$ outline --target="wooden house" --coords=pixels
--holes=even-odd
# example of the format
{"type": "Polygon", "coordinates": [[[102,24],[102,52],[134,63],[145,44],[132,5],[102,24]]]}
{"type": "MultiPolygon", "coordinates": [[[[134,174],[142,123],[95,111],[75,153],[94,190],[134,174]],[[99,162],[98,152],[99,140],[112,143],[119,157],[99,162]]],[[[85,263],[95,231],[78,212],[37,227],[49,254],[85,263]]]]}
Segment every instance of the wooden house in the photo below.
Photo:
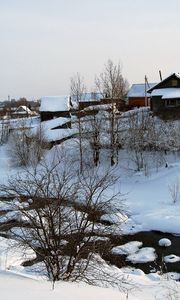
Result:
{"type": "Polygon", "coordinates": [[[94,108],[95,112],[97,110],[98,112],[101,108],[102,105],[102,109],[105,109],[106,105],[110,105],[113,103],[119,111],[122,107],[126,106],[125,105],[125,101],[121,99],[117,98],[118,99],[112,99],[100,93],[91,92],[93,93],[86,93],[82,94],[78,100],[78,102],[76,98],[77,97],[72,96],[70,97],[71,109],[75,108],[74,109],[76,110],[83,111],[83,110],[88,111],[87,108],[94,108]]]}
{"type": "Polygon", "coordinates": [[[142,84],[133,84],[130,89],[127,96],[128,98],[128,105],[131,107],[135,107],[150,106],[150,93],[149,93],[146,91],[155,85],[155,83],[148,83],[150,84],[144,83],[140,83],[142,84]]]}
{"type": "Polygon", "coordinates": [[[71,108],[77,110],[83,110],[88,107],[91,106],[99,105],[102,97],[103,96],[99,93],[91,92],[93,93],[89,92],[87,93],[83,93],[77,96],[75,95],[70,96],[70,98],[71,108]]]}
{"type": "Polygon", "coordinates": [[[173,119],[180,118],[180,74],[178,73],[173,73],[151,88],[147,91],[151,94],[151,108],[152,110],[155,114],[167,119],[171,118],[173,119]]]}
{"type": "Polygon", "coordinates": [[[40,110],[39,108],[40,113],[41,121],[51,120],[52,119],[60,117],[66,118],[70,118],[70,111],[69,100],[69,96],[45,96],[47,97],[42,97],[40,100],[40,110]]]}

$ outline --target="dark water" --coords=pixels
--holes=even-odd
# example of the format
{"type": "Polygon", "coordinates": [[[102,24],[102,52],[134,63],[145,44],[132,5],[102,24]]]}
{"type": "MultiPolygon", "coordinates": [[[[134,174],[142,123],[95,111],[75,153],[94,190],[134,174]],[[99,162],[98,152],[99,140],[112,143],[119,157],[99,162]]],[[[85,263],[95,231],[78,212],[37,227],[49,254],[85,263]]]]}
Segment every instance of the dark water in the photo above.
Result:
{"type": "Polygon", "coordinates": [[[164,273],[169,272],[175,272],[180,274],[180,262],[170,263],[163,263],[163,257],[168,255],[173,254],[180,257],[180,236],[176,236],[171,234],[154,231],[150,232],[140,232],[136,234],[132,235],[120,236],[113,236],[110,238],[113,246],[119,246],[131,241],[139,241],[143,243],[142,247],[153,247],[157,256],[156,260],[154,262],[142,263],[132,263],[126,260],[126,255],[121,255],[113,254],[110,252],[104,255],[104,258],[110,262],[118,267],[127,266],[127,265],[135,267],[140,269],[147,273],[159,271],[164,273]],[[168,238],[172,242],[171,246],[167,247],[160,247],[158,243],[161,238],[168,238]]]}
{"type": "MultiPolygon", "coordinates": [[[[103,243],[105,242],[100,242],[97,248],[98,251],[106,261],[120,268],[126,266],[131,266],[143,270],[145,273],[156,272],[158,271],[162,273],[171,272],[175,272],[180,274],[180,262],[170,263],[164,263],[163,258],[165,256],[173,254],[173,255],[180,256],[180,235],[178,236],[167,233],[164,233],[156,231],[152,231],[148,232],[140,232],[136,234],[132,235],[111,235],[107,237],[109,238],[108,247],[103,243]],[[131,241],[138,241],[143,243],[142,247],[150,247],[154,248],[157,256],[156,260],[152,262],[142,263],[135,263],[135,264],[131,262],[126,260],[126,255],[120,255],[111,253],[112,247],[120,246],[131,241]],[[168,238],[171,242],[171,246],[167,247],[163,247],[159,246],[158,241],[163,238],[168,238]]],[[[16,221],[11,220],[11,221],[6,222],[0,226],[0,236],[7,237],[8,239],[9,235],[7,233],[8,230],[15,226],[21,225],[16,221]]],[[[32,264],[36,262],[32,261],[32,264]]]]}

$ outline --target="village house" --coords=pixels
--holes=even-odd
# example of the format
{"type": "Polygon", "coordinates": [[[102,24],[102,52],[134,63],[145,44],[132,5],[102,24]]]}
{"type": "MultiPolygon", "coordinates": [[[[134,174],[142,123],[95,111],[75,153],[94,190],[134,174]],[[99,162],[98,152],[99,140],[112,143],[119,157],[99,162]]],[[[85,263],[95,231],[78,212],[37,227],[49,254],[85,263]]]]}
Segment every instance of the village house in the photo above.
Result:
{"type": "Polygon", "coordinates": [[[94,92],[91,92],[87,93],[83,93],[79,98],[77,102],[76,96],[72,96],[70,97],[71,109],[72,111],[74,108],[75,111],[80,110],[78,111],[83,111],[87,113],[87,111],[96,112],[102,109],[103,110],[107,110],[111,109],[112,103],[113,103],[117,110],[119,110],[123,109],[125,105],[125,101],[121,99],[117,98],[118,99],[112,99],[100,93],[94,92]]]}
{"type": "Polygon", "coordinates": [[[114,108],[118,113],[118,109],[125,106],[124,100],[118,99],[111,99],[107,97],[103,97],[103,95],[99,93],[83,93],[77,100],[75,96],[49,96],[41,97],[40,102],[40,109],[39,107],[41,122],[51,120],[57,118],[59,119],[60,125],[56,124],[56,127],[53,129],[60,129],[71,128],[71,115],[75,115],[79,117],[82,117],[86,115],[92,115],[98,113],[98,111],[103,110],[108,111],[112,109],[112,103],[114,108]]]}
{"type": "Polygon", "coordinates": [[[148,89],[152,88],[155,84],[156,83],[148,83],[144,82],[146,83],[134,84],[132,85],[127,95],[128,99],[128,105],[133,108],[134,107],[150,106],[150,93],[148,93],[148,89]]]}
{"type": "Polygon", "coordinates": [[[70,118],[70,111],[69,100],[69,96],[65,95],[67,96],[46,96],[41,98],[40,101],[40,110],[39,108],[40,113],[41,121],[52,120],[50,119],[61,117],[66,118],[70,118]]]}
{"type": "Polygon", "coordinates": [[[80,110],[86,109],[85,108],[90,106],[99,105],[101,100],[102,96],[100,93],[90,92],[86,93],[85,93],[78,95],[78,97],[75,95],[71,95],[70,98],[71,109],[80,110]]]}
{"type": "Polygon", "coordinates": [[[157,115],[158,115],[163,118],[168,119],[173,119],[180,118],[180,74],[178,73],[174,73],[164,79],[160,82],[152,87],[147,91],[151,96],[151,110],[157,115]]]}

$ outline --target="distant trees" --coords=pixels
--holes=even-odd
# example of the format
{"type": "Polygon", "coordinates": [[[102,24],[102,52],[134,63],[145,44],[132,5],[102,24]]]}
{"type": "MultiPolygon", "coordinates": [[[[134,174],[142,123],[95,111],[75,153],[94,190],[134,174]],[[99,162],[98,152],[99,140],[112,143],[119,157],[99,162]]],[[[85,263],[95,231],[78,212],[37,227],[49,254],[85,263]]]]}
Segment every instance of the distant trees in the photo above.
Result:
{"type": "Polygon", "coordinates": [[[120,63],[116,64],[110,59],[109,59],[105,65],[104,68],[103,72],[95,79],[96,86],[103,96],[106,95],[107,98],[114,99],[122,99],[126,96],[128,88],[128,84],[127,80],[123,77],[120,63]]]}
{"type": "MultiPolygon", "coordinates": [[[[121,69],[120,62],[116,65],[113,61],[109,59],[105,65],[103,72],[99,76],[95,78],[95,82],[96,90],[102,95],[102,99],[104,98],[108,99],[110,103],[109,116],[104,118],[104,122],[106,123],[106,126],[100,126],[100,123],[102,123],[96,115],[92,113],[91,123],[90,130],[92,134],[91,139],[91,143],[93,151],[93,159],[96,166],[99,160],[100,146],[100,134],[103,127],[106,128],[108,136],[109,134],[110,140],[109,145],[111,153],[111,157],[110,161],[112,166],[118,162],[118,146],[119,148],[118,139],[119,135],[118,134],[119,121],[116,115],[117,110],[117,106],[120,101],[124,100],[127,93],[128,85],[127,80],[123,77],[121,69]]],[[[79,103],[86,98],[86,89],[82,78],[78,72],[77,75],[71,78],[70,89],[71,100],[75,101],[77,110],[79,108],[79,103]]],[[[82,143],[83,131],[81,119],[83,115],[80,109],[78,114],[77,112],[78,120],[79,149],[80,157],[80,172],[82,172],[83,164],[83,150],[82,143]]]]}

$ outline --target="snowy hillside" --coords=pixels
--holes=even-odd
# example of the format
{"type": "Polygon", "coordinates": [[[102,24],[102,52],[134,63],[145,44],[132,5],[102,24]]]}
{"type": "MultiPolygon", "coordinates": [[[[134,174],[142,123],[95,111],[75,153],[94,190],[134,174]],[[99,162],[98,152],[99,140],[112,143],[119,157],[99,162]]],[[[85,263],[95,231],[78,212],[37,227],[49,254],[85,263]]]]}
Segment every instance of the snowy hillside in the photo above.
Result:
{"type": "MultiPolygon", "coordinates": [[[[1,290],[0,294],[2,299],[32,299],[67,299],[71,300],[88,299],[102,300],[109,299],[123,299],[138,300],[152,299],[156,300],[171,299],[176,300],[180,299],[180,274],[179,270],[180,254],[178,246],[180,233],[180,158],[178,150],[179,145],[178,134],[176,128],[180,125],[176,122],[172,127],[168,123],[164,128],[160,121],[156,121],[156,127],[160,128],[161,135],[158,140],[152,140],[158,149],[151,151],[144,149],[141,154],[141,149],[137,147],[137,153],[131,149],[132,141],[127,133],[131,125],[128,118],[133,116],[134,112],[121,115],[120,139],[124,147],[118,151],[119,163],[114,168],[113,174],[119,179],[107,192],[107,198],[113,193],[121,192],[119,201],[123,199],[124,213],[115,216],[120,220],[119,225],[114,228],[110,222],[108,235],[112,230],[114,236],[122,237],[122,241],[118,240],[111,245],[110,254],[120,261],[123,254],[127,267],[117,268],[118,263],[110,265],[108,260],[100,259],[101,269],[113,274],[112,284],[106,282],[106,278],[96,267],[96,262],[93,266],[99,287],[91,287],[85,283],[71,283],[59,282],[55,284],[55,288],[52,292],[52,283],[48,281],[41,264],[37,263],[31,266],[22,266],[21,262],[36,258],[36,253],[28,249],[24,250],[19,247],[12,247],[13,243],[11,239],[6,239],[5,235],[13,232],[20,234],[19,227],[14,227],[12,231],[3,227],[5,223],[19,221],[20,216],[16,210],[10,211],[11,203],[0,198],[0,286],[1,290]],[[143,239],[133,240],[133,235],[144,232],[160,232],[164,239],[153,241],[151,246],[147,246],[143,239]],[[158,268],[154,269],[160,250],[163,254],[162,259],[163,265],[177,266],[177,272],[160,272],[158,268]],[[143,158],[143,166],[138,170],[137,165],[138,161],[135,155],[140,153],[143,158]],[[151,272],[147,275],[143,270],[143,264],[152,265],[151,272]],[[121,289],[118,290],[117,278],[121,278],[121,289]],[[169,134],[172,130],[177,133],[177,137],[169,134]],[[160,147],[167,144],[165,151],[160,147]],[[168,247],[175,251],[168,253],[168,247]],[[126,243],[123,237],[130,238],[126,243]],[[176,244],[173,243],[176,238],[176,244]]],[[[6,184],[9,176],[19,173],[24,177],[26,167],[15,166],[12,159],[10,145],[6,144],[0,146],[0,165],[1,171],[0,182],[6,184]]],[[[57,158],[61,147],[66,155],[60,157],[66,166],[65,158],[70,157],[72,161],[76,163],[79,153],[79,144],[78,137],[65,142],[61,145],[46,151],[41,161],[51,165],[53,158],[57,158]]],[[[99,154],[100,163],[97,169],[102,173],[110,167],[108,147],[104,147],[99,154]]],[[[83,153],[88,162],[93,166],[92,150],[88,139],[90,135],[84,135],[83,146],[83,153]]],[[[57,126],[62,120],[55,119],[46,123],[46,132],[48,136],[48,140],[53,139],[52,130],[53,126],[57,126]]],[[[78,130],[75,126],[71,129],[58,129],[54,136],[58,137],[74,133],[78,130]]],[[[101,221],[114,221],[115,215],[106,213],[102,217],[101,221]]],[[[105,145],[109,135],[103,133],[101,137],[102,144],[105,145]]],[[[94,236],[91,241],[101,240],[105,241],[107,236],[103,238],[94,236]]],[[[97,223],[95,227],[96,232],[105,225],[97,223]]],[[[90,123],[86,118],[83,120],[85,130],[90,123]]],[[[149,141],[147,134],[144,141],[149,141]]],[[[39,127],[37,122],[34,127],[39,127]]],[[[137,138],[133,145],[136,146],[137,138]]],[[[14,205],[18,203],[16,198],[14,205]]],[[[75,165],[71,164],[72,170],[75,165]]],[[[92,131],[91,126],[88,133],[92,131]]],[[[77,216],[81,217],[79,211],[77,216]]]]}

